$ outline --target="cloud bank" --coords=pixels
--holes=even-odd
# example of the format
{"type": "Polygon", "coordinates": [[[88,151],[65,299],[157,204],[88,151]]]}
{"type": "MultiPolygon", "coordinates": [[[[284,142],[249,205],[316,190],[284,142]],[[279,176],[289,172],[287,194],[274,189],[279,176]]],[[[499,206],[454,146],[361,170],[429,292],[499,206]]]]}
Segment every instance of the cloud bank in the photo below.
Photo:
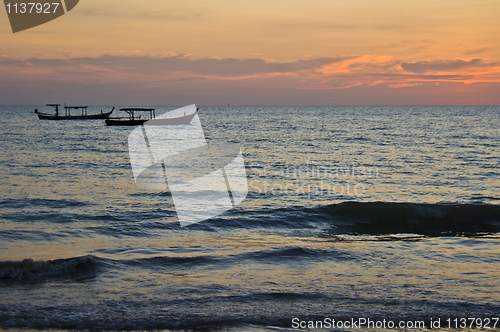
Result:
{"type": "Polygon", "coordinates": [[[422,61],[410,63],[406,62],[401,62],[401,67],[405,70],[409,72],[418,73],[437,72],[444,71],[451,71],[464,68],[475,66],[481,64],[481,59],[474,59],[467,61],[463,60],[441,61],[422,61]]]}
{"type": "MultiPolygon", "coordinates": [[[[100,103],[116,103],[119,98],[129,103],[166,104],[184,104],[190,96],[202,103],[213,104],[224,104],[229,100],[238,103],[257,105],[266,104],[275,105],[359,104],[381,103],[386,104],[413,104],[413,99],[422,101],[422,95],[433,96],[432,101],[436,99],[434,91],[448,87],[444,98],[452,99],[454,91],[446,83],[461,84],[461,90],[465,83],[484,83],[487,87],[486,92],[498,87],[500,80],[500,66],[478,58],[473,59],[431,60],[415,62],[399,61],[389,56],[369,55],[357,55],[309,58],[288,62],[282,62],[259,58],[199,58],[183,55],[164,57],[107,55],[98,57],[63,58],[32,58],[21,60],[0,56],[0,69],[3,74],[0,78],[0,103],[20,103],[33,102],[44,103],[48,95],[60,96],[60,92],[64,90],[69,99],[84,99],[83,91],[100,103]],[[408,96],[406,103],[401,95],[408,96]]],[[[494,97],[479,99],[486,103],[497,103],[494,97]]],[[[471,92],[475,88],[467,87],[471,92]]]]}

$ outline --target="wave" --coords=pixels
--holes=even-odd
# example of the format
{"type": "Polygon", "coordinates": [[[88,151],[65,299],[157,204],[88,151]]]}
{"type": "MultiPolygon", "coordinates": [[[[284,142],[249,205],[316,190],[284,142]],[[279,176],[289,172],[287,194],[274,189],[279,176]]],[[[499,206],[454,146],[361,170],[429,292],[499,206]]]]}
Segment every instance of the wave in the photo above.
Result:
{"type": "Polygon", "coordinates": [[[500,232],[500,205],[474,204],[429,204],[407,203],[369,202],[343,202],[345,203],[316,208],[314,212],[333,221],[331,232],[336,233],[379,235],[407,233],[431,236],[451,236],[488,234],[500,232]]]}
{"type": "Polygon", "coordinates": [[[281,247],[245,252],[236,254],[213,256],[215,255],[175,256],[160,256],[130,260],[113,261],[117,264],[122,264],[129,267],[155,270],[195,268],[204,268],[208,266],[212,266],[218,269],[222,269],[241,264],[242,262],[251,263],[272,263],[278,265],[296,264],[300,262],[308,263],[327,260],[338,261],[354,261],[360,259],[356,254],[348,251],[333,249],[320,249],[296,246],[281,247]]]}
{"type": "Polygon", "coordinates": [[[102,264],[103,260],[91,255],[78,257],[42,261],[38,261],[31,259],[25,259],[21,261],[0,261],[0,281],[19,281],[42,282],[48,279],[69,277],[73,279],[78,278],[86,278],[94,276],[97,268],[102,264]]]}
{"type": "Polygon", "coordinates": [[[222,228],[231,229],[250,229],[261,228],[278,230],[282,229],[293,230],[325,231],[331,234],[360,235],[384,235],[405,234],[431,236],[475,236],[500,233],[500,205],[478,204],[444,204],[373,202],[342,202],[344,203],[313,207],[266,208],[255,210],[235,210],[221,217],[190,226],[189,229],[193,229],[216,232],[222,228]]]}
{"type": "Polygon", "coordinates": [[[3,208],[13,208],[17,209],[28,208],[36,208],[40,207],[45,208],[58,208],[56,209],[65,208],[72,208],[83,207],[93,205],[92,203],[74,200],[58,199],[28,198],[22,199],[6,199],[0,201],[0,206],[3,208]]]}
{"type": "MultiPolygon", "coordinates": [[[[292,319],[299,316],[301,320],[313,320],[322,321],[327,317],[345,321],[356,320],[360,317],[370,317],[376,321],[383,311],[383,319],[399,322],[404,317],[408,320],[424,320],[428,323],[431,318],[445,320],[449,317],[466,317],[471,313],[485,313],[482,317],[492,320],[499,308],[497,304],[478,304],[460,300],[450,301],[444,300],[439,302],[419,299],[397,299],[375,298],[337,294],[324,294],[316,292],[272,291],[260,291],[256,290],[230,296],[224,295],[186,299],[167,299],[159,303],[137,299],[118,302],[114,299],[103,299],[96,303],[83,303],[69,307],[58,303],[47,306],[31,306],[21,303],[6,308],[0,303],[0,309],[6,309],[5,314],[0,311],[0,327],[14,328],[53,329],[96,331],[138,331],[142,330],[207,331],[292,331],[292,319]]],[[[362,331],[371,329],[359,328],[352,331],[362,331]]]]}

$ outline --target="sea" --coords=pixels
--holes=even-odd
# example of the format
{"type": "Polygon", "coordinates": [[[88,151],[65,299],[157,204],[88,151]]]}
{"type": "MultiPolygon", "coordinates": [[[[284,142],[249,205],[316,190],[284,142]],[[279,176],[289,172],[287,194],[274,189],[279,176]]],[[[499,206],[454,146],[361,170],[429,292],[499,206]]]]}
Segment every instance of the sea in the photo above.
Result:
{"type": "MultiPolygon", "coordinates": [[[[128,139],[134,127],[107,127],[102,120],[76,121],[40,121],[32,110],[49,111],[45,106],[0,106],[0,331],[147,331],[270,331],[317,330],[323,331],[416,330],[500,330],[500,106],[324,107],[209,107],[199,105],[199,120],[207,142],[225,141],[239,145],[243,157],[248,187],[246,198],[237,206],[217,216],[185,227],[180,225],[170,190],[142,189],[135,182],[129,154],[128,139]]],[[[157,115],[178,108],[155,105],[157,115]]],[[[111,109],[107,106],[91,106],[89,114],[111,109]]]]}

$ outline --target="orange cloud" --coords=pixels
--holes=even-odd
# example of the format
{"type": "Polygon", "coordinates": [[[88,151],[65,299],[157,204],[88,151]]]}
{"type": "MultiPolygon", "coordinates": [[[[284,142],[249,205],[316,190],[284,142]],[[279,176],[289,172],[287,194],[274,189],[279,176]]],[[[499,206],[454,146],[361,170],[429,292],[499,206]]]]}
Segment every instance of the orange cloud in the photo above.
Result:
{"type": "Polygon", "coordinates": [[[461,59],[447,60],[422,61],[409,63],[410,62],[401,62],[401,68],[406,72],[422,75],[421,80],[434,81],[460,81],[467,84],[478,82],[500,82],[500,66],[495,63],[489,63],[482,59],[474,58],[476,59],[465,60],[461,59]]]}
{"type": "Polygon", "coordinates": [[[393,58],[389,56],[368,55],[364,55],[347,59],[343,61],[327,64],[317,71],[324,75],[350,74],[359,73],[387,72],[397,65],[397,62],[393,60],[393,58]]]}
{"type": "Polygon", "coordinates": [[[397,84],[392,84],[388,85],[388,87],[393,88],[404,88],[418,86],[420,86],[424,83],[399,83],[397,84]]]}

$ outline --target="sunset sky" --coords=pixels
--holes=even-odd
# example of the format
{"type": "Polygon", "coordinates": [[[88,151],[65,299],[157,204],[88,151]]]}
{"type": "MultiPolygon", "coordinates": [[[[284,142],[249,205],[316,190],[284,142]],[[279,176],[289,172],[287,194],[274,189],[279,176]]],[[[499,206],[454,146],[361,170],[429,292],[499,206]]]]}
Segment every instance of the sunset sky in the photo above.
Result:
{"type": "Polygon", "coordinates": [[[0,9],[0,104],[37,105],[52,102],[100,105],[236,105],[467,105],[500,104],[500,1],[496,0],[348,0],[265,0],[172,1],[158,0],[80,0],[79,4],[65,15],[48,23],[22,32],[12,33],[5,8],[0,9]]]}

